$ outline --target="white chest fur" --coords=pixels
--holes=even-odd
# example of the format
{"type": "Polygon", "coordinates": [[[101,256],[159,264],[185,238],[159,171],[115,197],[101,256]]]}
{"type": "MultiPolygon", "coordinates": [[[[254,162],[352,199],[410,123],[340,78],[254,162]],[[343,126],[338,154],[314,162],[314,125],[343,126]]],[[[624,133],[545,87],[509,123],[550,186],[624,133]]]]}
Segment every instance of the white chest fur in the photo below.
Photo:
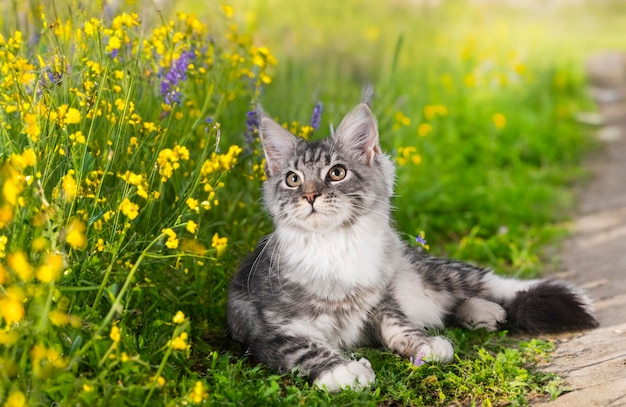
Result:
{"type": "Polygon", "coordinates": [[[290,280],[297,281],[319,297],[334,301],[340,301],[356,289],[374,287],[386,284],[393,273],[393,268],[390,263],[389,242],[395,235],[384,221],[369,218],[345,228],[339,228],[328,233],[305,232],[293,229],[280,229],[276,231],[280,259],[283,276],[286,271],[290,280]]]}

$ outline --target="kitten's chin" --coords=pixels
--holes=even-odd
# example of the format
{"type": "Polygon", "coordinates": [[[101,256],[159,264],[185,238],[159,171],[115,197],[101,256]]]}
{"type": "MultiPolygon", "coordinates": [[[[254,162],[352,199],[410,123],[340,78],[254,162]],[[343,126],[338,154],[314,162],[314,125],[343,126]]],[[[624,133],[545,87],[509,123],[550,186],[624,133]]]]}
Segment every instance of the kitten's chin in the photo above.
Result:
{"type": "Polygon", "coordinates": [[[344,223],[335,217],[326,215],[317,211],[315,211],[293,222],[289,222],[290,226],[291,227],[295,226],[305,232],[324,233],[332,232],[339,228],[341,228],[344,223]]]}
{"type": "Polygon", "coordinates": [[[312,232],[322,233],[329,232],[335,229],[339,226],[334,222],[331,221],[326,217],[318,212],[314,212],[310,214],[305,219],[299,222],[299,226],[307,231],[312,232]]]}

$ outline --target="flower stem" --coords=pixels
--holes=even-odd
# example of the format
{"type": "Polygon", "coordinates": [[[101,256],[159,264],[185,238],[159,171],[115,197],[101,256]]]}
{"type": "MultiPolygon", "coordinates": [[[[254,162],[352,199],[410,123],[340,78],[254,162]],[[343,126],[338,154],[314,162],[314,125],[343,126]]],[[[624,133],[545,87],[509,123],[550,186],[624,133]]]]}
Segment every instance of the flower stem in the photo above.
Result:
{"type": "Polygon", "coordinates": [[[109,311],[105,317],[95,330],[91,338],[82,348],[78,350],[74,356],[75,359],[85,352],[94,344],[95,340],[100,339],[100,334],[104,328],[110,324],[115,314],[118,313],[121,308],[122,299],[129,288],[135,274],[143,260],[147,257],[149,251],[155,243],[161,239],[165,234],[161,233],[149,243],[147,247],[143,250],[127,276],[123,286],[122,287],[111,306],[109,311]]]}

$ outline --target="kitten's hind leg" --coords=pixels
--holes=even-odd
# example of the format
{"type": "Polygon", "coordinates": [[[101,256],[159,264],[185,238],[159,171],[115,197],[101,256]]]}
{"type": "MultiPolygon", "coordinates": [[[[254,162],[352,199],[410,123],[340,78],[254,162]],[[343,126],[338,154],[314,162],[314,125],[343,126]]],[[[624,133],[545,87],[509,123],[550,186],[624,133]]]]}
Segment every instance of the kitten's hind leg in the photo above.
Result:
{"type": "Polygon", "coordinates": [[[490,331],[498,330],[506,322],[507,316],[507,312],[502,306],[494,302],[478,297],[474,297],[463,300],[456,310],[456,318],[458,323],[463,327],[474,330],[480,328],[484,328],[490,331]]]}

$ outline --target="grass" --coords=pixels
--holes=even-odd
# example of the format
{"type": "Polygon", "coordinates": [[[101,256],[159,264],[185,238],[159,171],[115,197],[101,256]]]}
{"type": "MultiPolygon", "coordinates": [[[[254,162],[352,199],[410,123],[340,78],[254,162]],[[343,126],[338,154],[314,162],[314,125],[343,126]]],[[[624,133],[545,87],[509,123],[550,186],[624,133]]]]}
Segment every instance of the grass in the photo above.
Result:
{"type": "Polygon", "coordinates": [[[378,381],[371,390],[330,395],[311,388],[303,377],[280,375],[252,363],[224,334],[226,286],[238,262],[272,226],[260,208],[261,162],[257,144],[244,142],[246,112],[254,99],[297,131],[303,130],[317,101],[324,102],[323,129],[334,123],[359,99],[362,84],[373,83],[377,92],[374,102],[384,147],[395,157],[398,166],[397,227],[410,239],[424,230],[433,252],[496,267],[497,272],[532,277],[540,273],[546,263],[541,251],[566,231],[562,225],[573,205],[570,187],[581,176],[580,159],[592,144],[572,114],[590,106],[584,95],[582,55],[600,45],[620,45],[611,30],[621,25],[619,5],[564,9],[536,15],[537,9],[485,8],[453,2],[430,8],[403,2],[337,2],[233,1],[234,8],[212,3],[200,10],[194,2],[180,2],[159,14],[152,5],[126,4],[121,10],[97,9],[89,2],[56,0],[26,7],[16,1],[0,6],[0,124],[0,406],[51,404],[108,405],[297,405],[520,405],[535,397],[559,395],[559,379],[535,368],[549,358],[550,342],[453,329],[444,332],[455,343],[456,361],[449,365],[428,364],[417,368],[393,354],[373,348],[356,352],[372,361],[378,381]],[[572,32],[567,26],[585,26],[597,35],[572,32]]]}

